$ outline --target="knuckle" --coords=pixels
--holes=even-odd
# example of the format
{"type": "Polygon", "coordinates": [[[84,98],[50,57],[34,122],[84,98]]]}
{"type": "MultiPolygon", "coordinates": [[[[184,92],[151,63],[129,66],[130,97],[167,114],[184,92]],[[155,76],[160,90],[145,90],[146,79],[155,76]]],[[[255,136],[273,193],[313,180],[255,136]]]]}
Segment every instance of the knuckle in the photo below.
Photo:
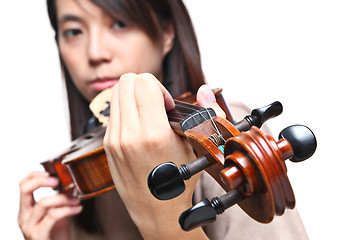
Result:
{"type": "Polygon", "coordinates": [[[119,93],[120,83],[119,81],[119,83],[114,85],[113,88],[112,94],[112,98],[115,98],[113,97],[119,93]]]}
{"type": "Polygon", "coordinates": [[[31,192],[31,191],[27,186],[26,182],[20,182],[19,185],[19,187],[21,194],[27,194],[31,192]]]}
{"type": "Polygon", "coordinates": [[[161,142],[162,139],[158,138],[160,137],[154,136],[150,136],[146,138],[146,145],[149,149],[150,148],[154,149],[158,147],[161,142]]]}
{"type": "Polygon", "coordinates": [[[109,149],[110,147],[109,135],[110,134],[106,133],[103,140],[103,145],[105,149],[109,149]]]}
{"type": "Polygon", "coordinates": [[[104,137],[103,142],[103,146],[106,152],[110,152],[111,153],[116,152],[117,146],[115,145],[117,145],[115,141],[114,140],[114,139],[109,132],[108,129],[107,130],[104,137]]]}
{"type": "Polygon", "coordinates": [[[145,86],[150,86],[152,84],[156,83],[157,79],[156,80],[155,76],[150,73],[142,73],[138,75],[137,83],[141,85],[147,87],[145,86]]]}
{"type": "Polygon", "coordinates": [[[143,80],[149,81],[155,78],[153,74],[149,73],[141,73],[137,76],[139,76],[139,80],[145,81],[143,80]]]}
{"type": "Polygon", "coordinates": [[[105,143],[104,141],[104,148],[106,152],[111,152],[109,153],[114,154],[118,152],[118,147],[116,142],[114,141],[112,141],[108,139],[105,143]]]}
{"type": "Polygon", "coordinates": [[[50,206],[50,202],[47,198],[43,198],[38,202],[37,201],[36,206],[39,208],[44,209],[48,209],[50,206]]]}
{"type": "Polygon", "coordinates": [[[31,229],[28,235],[29,235],[29,239],[39,239],[40,237],[40,231],[36,228],[32,228],[34,229],[31,229]]]}
{"type": "Polygon", "coordinates": [[[54,221],[56,221],[58,218],[58,212],[53,209],[52,209],[48,211],[46,216],[49,220],[54,221]]]}
{"type": "Polygon", "coordinates": [[[22,229],[23,231],[23,222],[20,216],[20,214],[17,218],[17,223],[21,230],[22,229]]]}
{"type": "Polygon", "coordinates": [[[138,147],[138,142],[136,138],[131,134],[123,134],[120,139],[120,150],[121,148],[122,152],[127,153],[131,152],[137,145],[138,147]]]}
{"type": "Polygon", "coordinates": [[[26,181],[24,179],[20,181],[19,184],[19,188],[21,192],[24,192],[25,190],[25,185],[26,181]]]}
{"type": "Polygon", "coordinates": [[[121,80],[133,80],[137,78],[137,74],[133,73],[126,73],[122,75],[120,79],[121,80]]]}
{"type": "Polygon", "coordinates": [[[168,135],[164,132],[163,133],[153,134],[147,134],[145,139],[144,144],[146,148],[152,151],[162,148],[164,146],[166,141],[164,140],[170,139],[166,136],[168,135]]]}

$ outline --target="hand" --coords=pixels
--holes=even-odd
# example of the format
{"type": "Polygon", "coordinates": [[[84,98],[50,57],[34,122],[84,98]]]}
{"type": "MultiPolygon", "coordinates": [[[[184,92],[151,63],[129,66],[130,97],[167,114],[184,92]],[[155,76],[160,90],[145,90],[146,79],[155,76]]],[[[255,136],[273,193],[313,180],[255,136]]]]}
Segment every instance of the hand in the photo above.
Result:
{"type": "Polygon", "coordinates": [[[189,239],[200,236],[205,237],[204,233],[201,229],[190,232],[183,232],[178,223],[178,218],[181,212],[192,206],[192,194],[198,178],[195,177],[187,183],[186,191],[180,197],[167,201],[160,201],[154,198],[148,189],[147,182],[148,175],[154,167],[161,163],[171,161],[178,165],[192,161],[195,157],[189,144],[172,130],[168,121],[166,111],[175,107],[171,96],[157,79],[150,74],[126,74],[121,77],[119,83],[114,86],[109,123],[104,140],[104,146],[107,156],[109,167],[117,190],[131,216],[145,239],[183,239],[189,239]]]}
{"type": "Polygon", "coordinates": [[[49,177],[48,173],[35,171],[31,173],[20,181],[20,208],[18,218],[18,223],[25,238],[30,240],[39,239],[68,239],[68,221],[67,217],[81,213],[82,208],[79,204],[79,199],[69,197],[64,194],[58,194],[54,196],[43,198],[37,203],[34,199],[33,192],[37,189],[43,187],[56,187],[58,184],[58,180],[53,177],[49,177]]]}

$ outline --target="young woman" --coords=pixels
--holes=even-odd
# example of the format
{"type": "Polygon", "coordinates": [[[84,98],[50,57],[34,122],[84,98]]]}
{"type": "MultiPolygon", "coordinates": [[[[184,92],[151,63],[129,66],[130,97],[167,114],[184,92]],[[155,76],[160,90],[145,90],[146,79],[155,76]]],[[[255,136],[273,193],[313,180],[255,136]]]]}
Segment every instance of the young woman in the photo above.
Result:
{"type": "MultiPolygon", "coordinates": [[[[206,227],[187,232],[181,230],[177,222],[180,213],[202,198],[222,194],[220,187],[204,173],[201,178],[194,177],[189,181],[185,192],[179,197],[169,201],[157,201],[150,193],[146,183],[149,172],[160,163],[173,160],[177,165],[191,161],[195,158],[190,146],[171,129],[167,120],[166,111],[175,107],[172,98],[187,91],[195,92],[204,82],[196,39],[189,16],[181,0],[47,0],[50,20],[54,29],[67,89],[72,137],[74,139],[82,135],[93,126],[88,104],[99,92],[114,85],[114,90],[111,105],[111,116],[104,141],[105,149],[116,190],[102,195],[94,199],[82,202],[65,194],[58,194],[35,202],[33,192],[40,187],[53,187],[59,184],[57,180],[43,172],[32,172],[20,182],[21,198],[18,220],[25,239],[203,239],[306,239],[306,234],[296,211],[291,211],[284,216],[267,225],[260,224],[249,218],[239,208],[234,207],[218,218],[217,222],[206,227]]],[[[204,85],[197,94],[199,104],[206,107],[212,107],[222,115],[208,86],[204,85]]],[[[233,113],[245,111],[232,106],[233,113]]]]}

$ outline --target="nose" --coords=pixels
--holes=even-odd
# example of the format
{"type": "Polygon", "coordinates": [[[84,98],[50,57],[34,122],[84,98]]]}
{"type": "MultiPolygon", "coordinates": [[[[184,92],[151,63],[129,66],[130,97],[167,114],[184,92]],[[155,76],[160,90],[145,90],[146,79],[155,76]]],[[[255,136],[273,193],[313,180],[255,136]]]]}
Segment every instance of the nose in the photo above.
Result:
{"type": "Polygon", "coordinates": [[[88,50],[88,54],[89,64],[92,66],[96,66],[103,63],[107,63],[111,61],[112,57],[112,53],[109,47],[109,45],[106,41],[105,33],[104,33],[100,30],[94,30],[89,39],[88,50]]]}

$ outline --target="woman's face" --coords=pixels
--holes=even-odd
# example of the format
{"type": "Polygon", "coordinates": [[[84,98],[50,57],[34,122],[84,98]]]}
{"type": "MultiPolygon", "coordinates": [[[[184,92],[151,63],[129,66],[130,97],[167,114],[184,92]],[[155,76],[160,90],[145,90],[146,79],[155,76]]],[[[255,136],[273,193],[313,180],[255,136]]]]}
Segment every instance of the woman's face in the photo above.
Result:
{"type": "Polygon", "coordinates": [[[162,60],[172,46],[173,36],[173,31],[168,31],[164,34],[163,43],[155,43],[140,29],[134,26],[127,25],[126,23],[114,18],[92,3],[88,0],[56,0],[57,15],[59,28],[58,37],[60,53],[73,80],[76,86],[84,97],[90,101],[101,91],[116,84],[119,80],[120,76],[128,72],[139,73],[148,72],[153,74],[162,81],[162,60]]]}

